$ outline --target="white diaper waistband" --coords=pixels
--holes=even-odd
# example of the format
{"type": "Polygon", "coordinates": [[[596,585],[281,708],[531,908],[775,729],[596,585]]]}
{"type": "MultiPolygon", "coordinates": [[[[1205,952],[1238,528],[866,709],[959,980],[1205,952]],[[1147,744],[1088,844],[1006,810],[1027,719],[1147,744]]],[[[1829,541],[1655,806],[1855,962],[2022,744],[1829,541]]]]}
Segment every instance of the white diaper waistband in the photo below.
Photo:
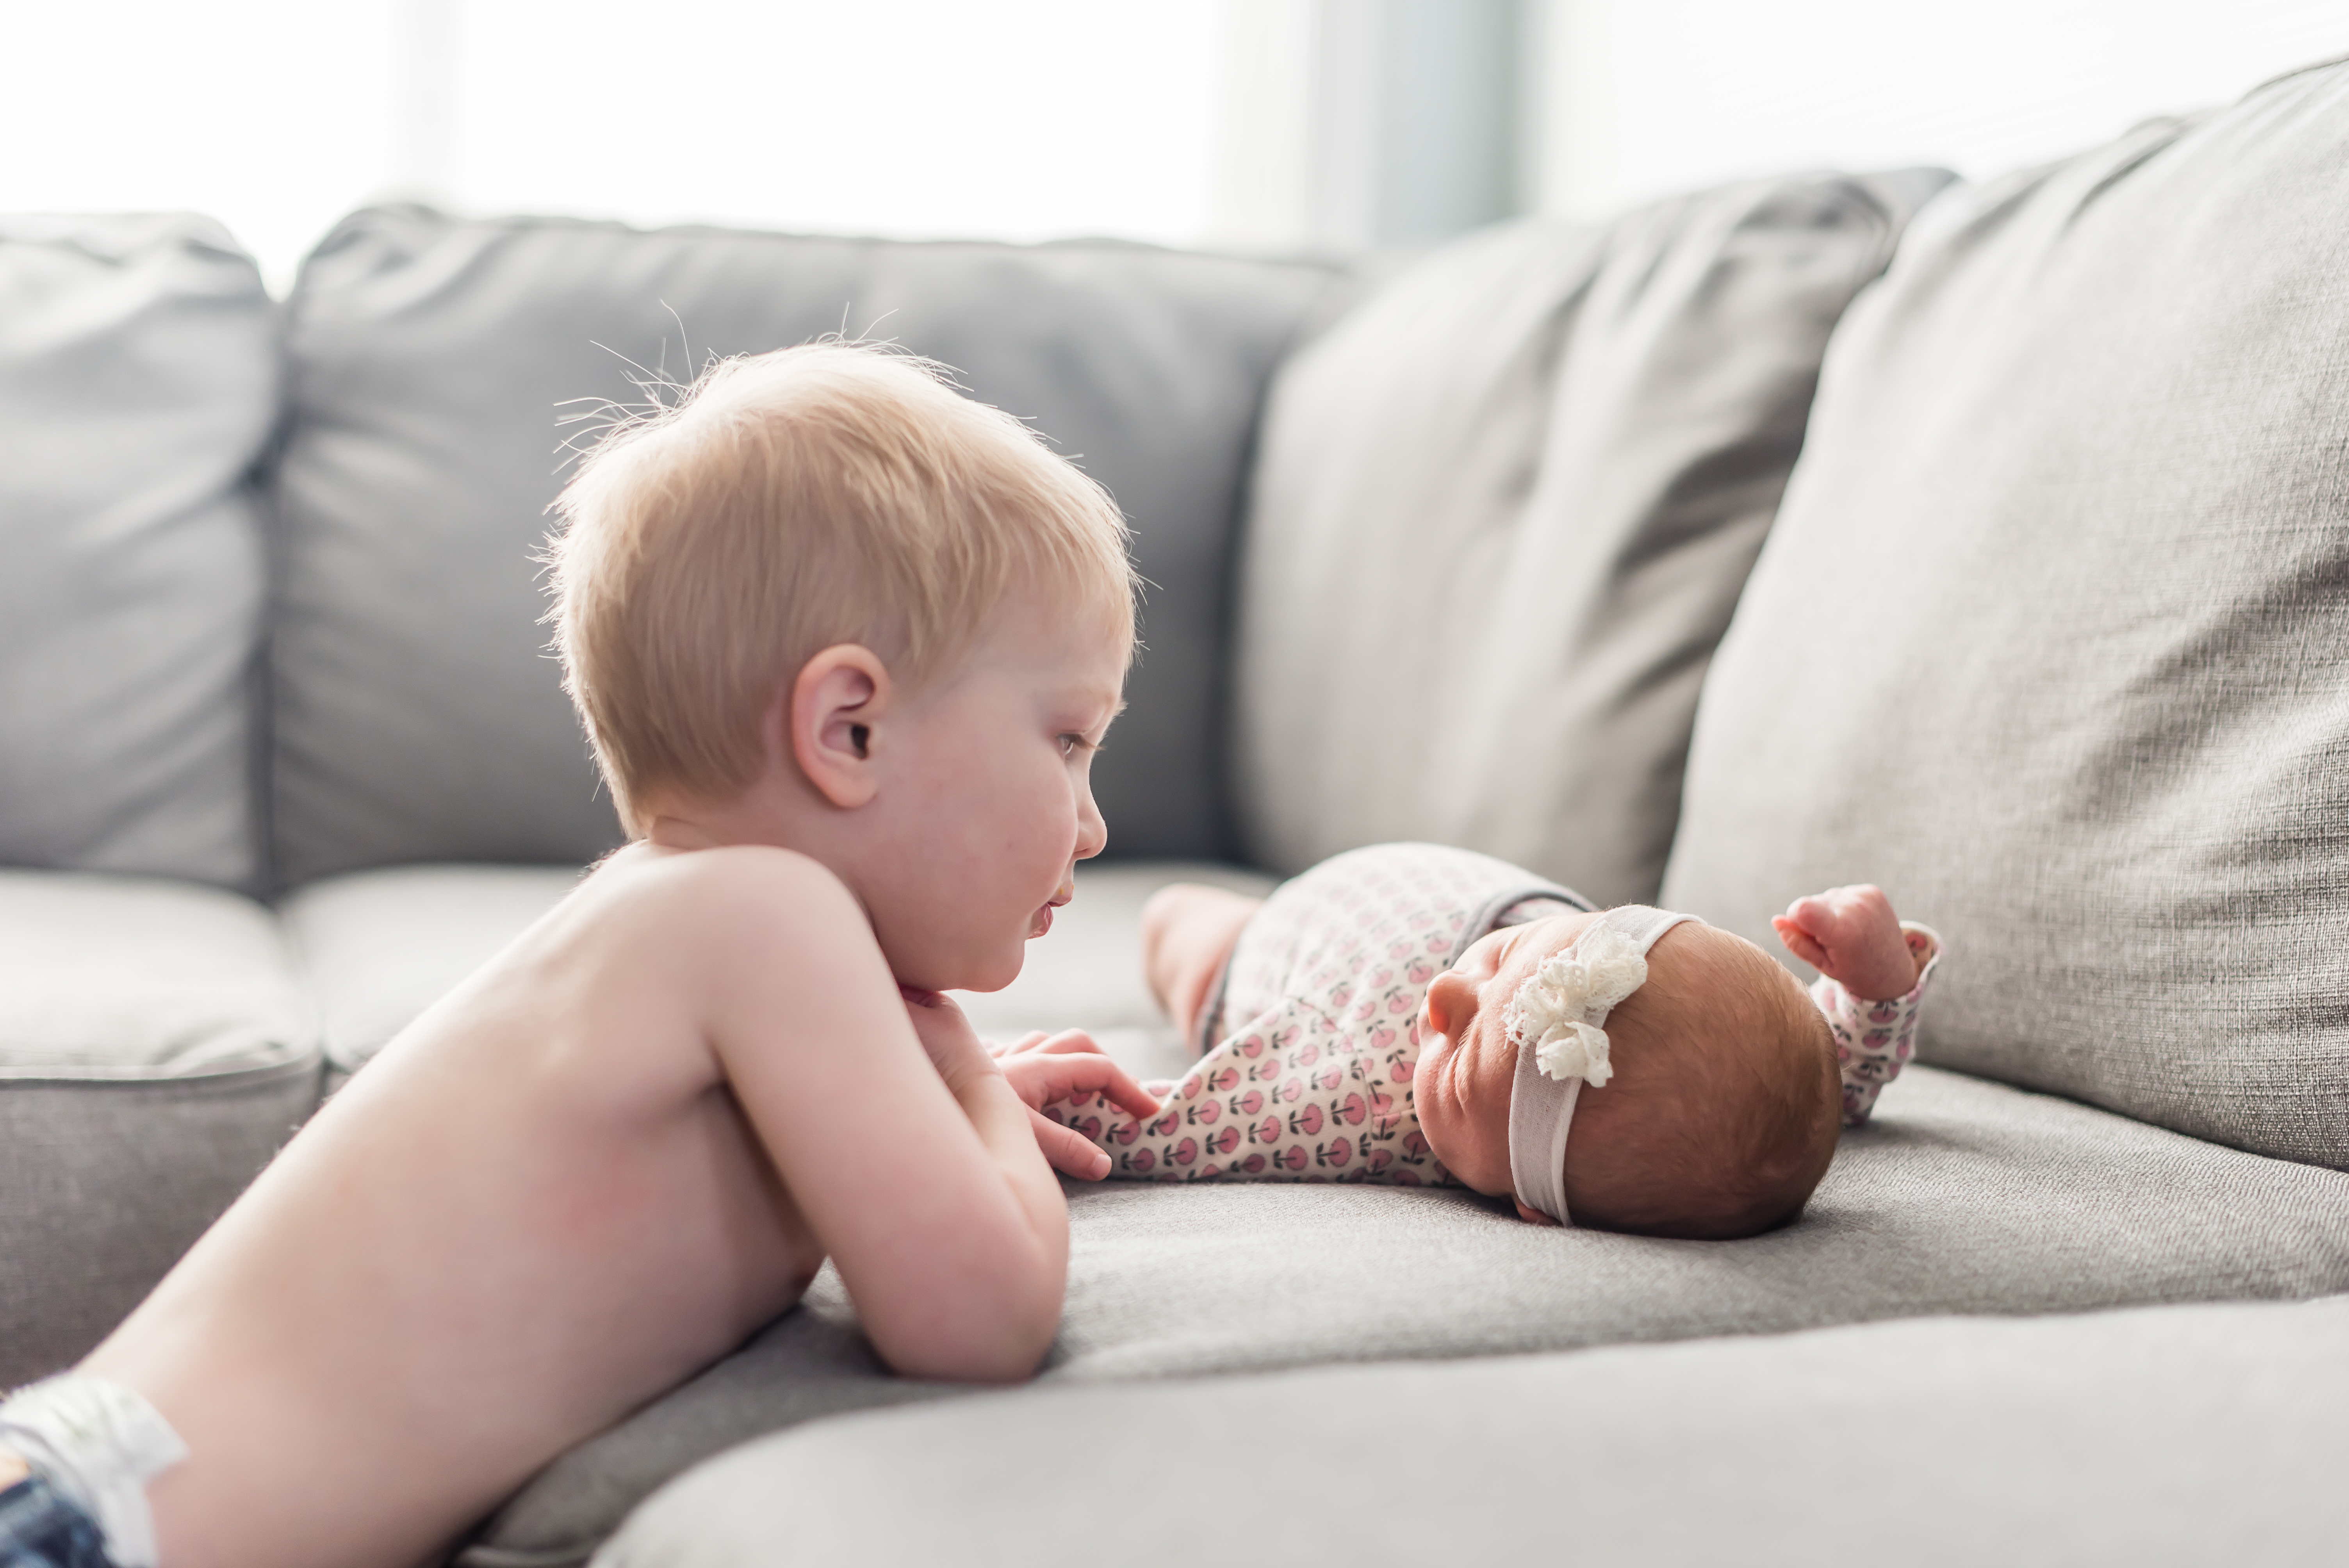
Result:
{"type": "Polygon", "coordinates": [[[119,1568],[156,1568],[156,1543],[144,1481],[188,1457],[186,1446],[156,1409],[134,1391],[103,1379],[68,1372],[26,1387],[0,1404],[0,1445],[17,1453],[60,1494],[88,1513],[105,1535],[107,1551],[119,1568]]]}

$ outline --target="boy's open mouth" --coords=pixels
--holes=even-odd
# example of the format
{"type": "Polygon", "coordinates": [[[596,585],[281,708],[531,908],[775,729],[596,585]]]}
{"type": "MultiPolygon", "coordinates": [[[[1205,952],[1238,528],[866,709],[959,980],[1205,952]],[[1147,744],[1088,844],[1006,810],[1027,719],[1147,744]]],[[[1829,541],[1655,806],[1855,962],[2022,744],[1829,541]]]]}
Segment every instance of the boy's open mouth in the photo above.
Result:
{"type": "Polygon", "coordinates": [[[1057,894],[1044,905],[1039,908],[1032,922],[1030,934],[1030,940],[1047,934],[1051,927],[1054,910],[1069,902],[1073,892],[1057,894]]]}

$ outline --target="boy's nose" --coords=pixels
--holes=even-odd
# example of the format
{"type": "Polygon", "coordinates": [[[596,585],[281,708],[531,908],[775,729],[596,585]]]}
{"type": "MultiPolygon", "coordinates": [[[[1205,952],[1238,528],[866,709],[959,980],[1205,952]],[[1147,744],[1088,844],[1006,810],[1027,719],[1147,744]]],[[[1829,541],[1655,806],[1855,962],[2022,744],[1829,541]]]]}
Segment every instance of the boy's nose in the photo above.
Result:
{"type": "Polygon", "coordinates": [[[1099,856],[1105,847],[1107,836],[1105,821],[1088,786],[1081,793],[1080,800],[1078,831],[1074,858],[1081,861],[1099,856]]]}

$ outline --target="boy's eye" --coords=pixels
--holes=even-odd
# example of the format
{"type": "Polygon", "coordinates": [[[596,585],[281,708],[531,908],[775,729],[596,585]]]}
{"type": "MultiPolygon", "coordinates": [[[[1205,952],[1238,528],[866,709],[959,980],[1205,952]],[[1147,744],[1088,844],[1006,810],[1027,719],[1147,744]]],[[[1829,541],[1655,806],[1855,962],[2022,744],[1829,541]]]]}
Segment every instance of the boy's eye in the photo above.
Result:
{"type": "Polygon", "coordinates": [[[1073,756],[1082,749],[1090,749],[1090,744],[1081,733],[1065,733],[1060,738],[1061,748],[1064,756],[1073,756]]]}

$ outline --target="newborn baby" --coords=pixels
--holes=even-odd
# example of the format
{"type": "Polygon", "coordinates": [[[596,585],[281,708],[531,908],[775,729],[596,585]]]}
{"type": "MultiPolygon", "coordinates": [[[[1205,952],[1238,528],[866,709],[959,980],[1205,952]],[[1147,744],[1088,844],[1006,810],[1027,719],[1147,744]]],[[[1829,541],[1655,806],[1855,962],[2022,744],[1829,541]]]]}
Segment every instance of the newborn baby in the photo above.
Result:
{"type": "Polygon", "coordinates": [[[1792,1218],[1826,1171],[1841,1126],[1863,1124],[1878,1093],[1912,1053],[1919,1006],[1940,944],[1927,928],[1901,924],[1876,888],[1844,888],[1798,901],[1774,924],[1793,953],[1822,972],[1810,994],[1754,944],[1683,915],[1635,905],[1599,913],[1577,894],[1490,857],[1432,845],[1397,843],[1337,855],[1258,901],[1188,884],[1161,891],[1144,913],[1145,969],[1163,1005],[1204,1057],[1180,1082],[1150,1086],[1164,1104],[1145,1124],[1083,1096],[1045,1109],[1110,1154],[1112,1176],[1161,1180],[1257,1179],[1464,1185],[1488,1195],[1512,1195],[1524,1219],[1681,1237],[1748,1236],[1792,1218]]]}

